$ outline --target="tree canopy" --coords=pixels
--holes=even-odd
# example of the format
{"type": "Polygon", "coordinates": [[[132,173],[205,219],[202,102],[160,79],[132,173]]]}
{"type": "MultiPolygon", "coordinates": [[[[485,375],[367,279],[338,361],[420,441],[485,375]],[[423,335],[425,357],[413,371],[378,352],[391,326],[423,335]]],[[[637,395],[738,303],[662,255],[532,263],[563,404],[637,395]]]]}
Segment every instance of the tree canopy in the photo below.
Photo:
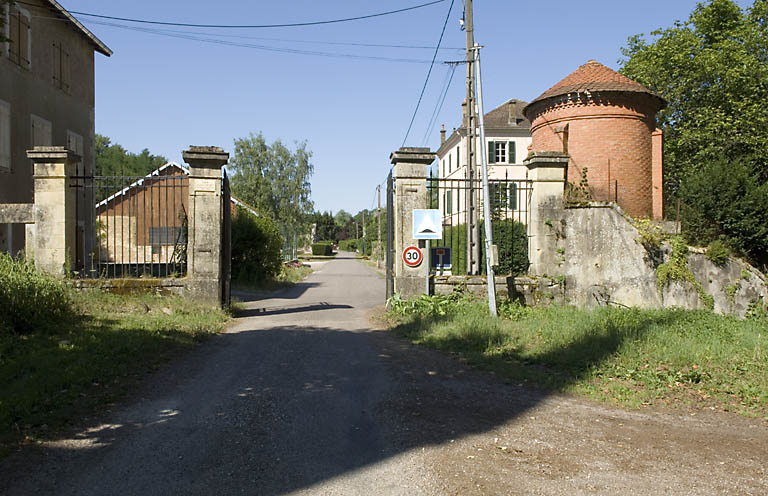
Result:
{"type": "Polygon", "coordinates": [[[664,193],[668,213],[679,198],[682,202],[683,233],[691,243],[705,244],[716,239],[723,239],[738,253],[763,266],[768,265],[768,214],[763,211],[768,205],[762,197],[768,190],[768,65],[768,0],[755,0],[751,7],[743,10],[731,0],[711,0],[698,4],[686,22],[677,22],[671,27],[653,31],[649,40],[642,35],[631,36],[622,51],[625,58],[620,72],[652,89],[668,102],[658,115],[658,125],[664,132],[664,193]]]}
{"type": "Polygon", "coordinates": [[[146,147],[138,154],[129,152],[119,144],[112,144],[110,138],[96,133],[95,140],[95,168],[94,175],[99,176],[144,176],[167,163],[167,159],[159,155],[152,155],[146,147]]]}
{"type": "Polygon", "coordinates": [[[297,143],[295,150],[290,150],[279,139],[268,145],[262,134],[255,135],[251,132],[248,137],[236,139],[233,156],[227,168],[231,175],[231,184],[233,193],[278,223],[282,227],[285,237],[307,233],[313,211],[310,180],[314,169],[310,161],[312,154],[307,148],[306,142],[297,143]]]}
{"type": "Polygon", "coordinates": [[[765,108],[768,97],[768,1],[756,0],[750,8],[743,10],[731,0],[711,0],[699,4],[686,22],[677,22],[673,27],[652,31],[650,41],[639,35],[631,37],[622,52],[626,58],[620,72],[652,89],[667,101],[667,106],[658,115],[658,125],[664,130],[665,162],[665,191],[667,198],[675,198],[683,181],[708,163],[726,157],[743,163],[764,183],[768,178],[768,113],[765,108]]]}

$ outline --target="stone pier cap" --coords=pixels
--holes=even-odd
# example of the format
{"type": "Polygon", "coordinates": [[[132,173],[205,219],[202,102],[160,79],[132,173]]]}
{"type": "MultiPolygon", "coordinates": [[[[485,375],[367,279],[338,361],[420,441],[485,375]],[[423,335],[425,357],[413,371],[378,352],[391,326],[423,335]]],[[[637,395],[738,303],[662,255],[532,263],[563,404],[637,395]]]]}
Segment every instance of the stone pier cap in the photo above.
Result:
{"type": "Polygon", "coordinates": [[[190,146],[189,149],[182,152],[182,156],[185,162],[194,167],[220,167],[227,163],[229,159],[229,153],[225,152],[223,148],[214,146],[190,146]]]}
{"type": "Polygon", "coordinates": [[[434,160],[436,155],[427,147],[402,147],[399,149],[391,153],[390,160],[392,164],[405,163],[430,165],[434,160]]]}

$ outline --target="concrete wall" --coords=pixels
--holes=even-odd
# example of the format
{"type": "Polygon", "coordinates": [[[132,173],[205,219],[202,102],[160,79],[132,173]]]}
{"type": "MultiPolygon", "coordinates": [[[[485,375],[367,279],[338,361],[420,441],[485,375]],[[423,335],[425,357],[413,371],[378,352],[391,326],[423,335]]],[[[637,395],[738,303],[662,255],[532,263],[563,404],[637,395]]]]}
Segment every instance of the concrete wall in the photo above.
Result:
{"type": "MultiPolygon", "coordinates": [[[[707,307],[695,288],[686,282],[672,282],[660,292],[657,286],[657,266],[668,261],[671,248],[666,244],[656,253],[650,252],[639,243],[640,234],[617,205],[605,203],[579,208],[565,208],[562,219],[548,227],[558,241],[549,247],[555,251],[542,259],[538,275],[545,275],[563,282],[567,303],[581,306],[614,304],[647,308],[660,308],[679,307],[693,309],[707,307]]],[[[704,250],[691,249],[688,258],[688,266],[705,293],[713,298],[715,313],[733,314],[743,317],[750,302],[760,299],[768,300],[768,287],[765,276],[741,260],[731,259],[722,267],[716,266],[705,257],[704,250]]]]}
{"type": "MultiPolygon", "coordinates": [[[[0,43],[0,99],[10,105],[11,121],[11,169],[0,169],[0,203],[31,203],[33,199],[32,162],[26,158],[26,150],[33,148],[31,116],[35,115],[52,123],[51,143],[37,143],[43,145],[67,146],[67,131],[75,132],[83,138],[82,163],[78,165],[77,174],[90,174],[94,169],[94,47],[70,23],[58,20],[51,20],[50,4],[39,0],[31,0],[20,6],[31,14],[31,69],[22,68],[11,61],[7,55],[7,43],[0,43]],[[53,59],[53,43],[61,44],[69,53],[70,70],[70,87],[66,91],[53,85],[54,66],[53,59]],[[33,3],[40,7],[26,4],[33,3]]],[[[24,226],[16,223],[8,233],[6,226],[0,226],[4,238],[11,237],[13,252],[24,248],[24,226]]],[[[0,249],[7,249],[4,242],[0,249]]]]}

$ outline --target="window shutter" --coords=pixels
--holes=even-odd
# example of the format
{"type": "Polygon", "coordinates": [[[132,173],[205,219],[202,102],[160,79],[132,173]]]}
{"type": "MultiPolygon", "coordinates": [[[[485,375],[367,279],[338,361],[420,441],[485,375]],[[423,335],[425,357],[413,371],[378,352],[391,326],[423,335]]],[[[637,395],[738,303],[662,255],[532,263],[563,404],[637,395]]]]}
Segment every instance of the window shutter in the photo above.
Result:
{"type": "Polygon", "coordinates": [[[30,44],[31,38],[30,19],[25,15],[19,13],[19,60],[21,66],[27,69],[31,68],[31,49],[30,44]]]}
{"type": "Polygon", "coordinates": [[[447,214],[451,214],[452,212],[451,192],[450,190],[446,192],[445,206],[446,212],[447,214]]]}
{"type": "Polygon", "coordinates": [[[488,144],[488,163],[491,164],[495,164],[496,162],[495,149],[495,142],[493,141],[489,141],[488,144]]]}
{"type": "Polygon", "coordinates": [[[508,164],[512,164],[516,163],[516,143],[513,141],[509,141],[508,144],[508,164]]]}
{"type": "Polygon", "coordinates": [[[509,184],[509,192],[508,203],[509,209],[514,210],[516,209],[518,201],[518,197],[517,184],[513,182],[509,184]]]}
{"type": "Polygon", "coordinates": [[[10,170],[11,160],[11,135],[10,106],[7,102],[0,101],[0,169],[5,169],[10,170]]]}

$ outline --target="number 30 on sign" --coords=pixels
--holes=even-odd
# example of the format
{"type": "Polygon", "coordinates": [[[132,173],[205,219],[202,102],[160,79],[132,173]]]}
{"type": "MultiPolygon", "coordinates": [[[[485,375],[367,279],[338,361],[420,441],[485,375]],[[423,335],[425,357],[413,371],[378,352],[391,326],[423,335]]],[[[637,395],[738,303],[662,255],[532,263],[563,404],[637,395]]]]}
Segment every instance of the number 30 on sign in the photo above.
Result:
{"type": "Polygon", "coordinates": [[[420,265],[422,261],[422,253],[418,248],[414,246],[410,246],[405,249],[403,253],[403,259],[406,265],[410,267],[416,267],[420,265]]]}

